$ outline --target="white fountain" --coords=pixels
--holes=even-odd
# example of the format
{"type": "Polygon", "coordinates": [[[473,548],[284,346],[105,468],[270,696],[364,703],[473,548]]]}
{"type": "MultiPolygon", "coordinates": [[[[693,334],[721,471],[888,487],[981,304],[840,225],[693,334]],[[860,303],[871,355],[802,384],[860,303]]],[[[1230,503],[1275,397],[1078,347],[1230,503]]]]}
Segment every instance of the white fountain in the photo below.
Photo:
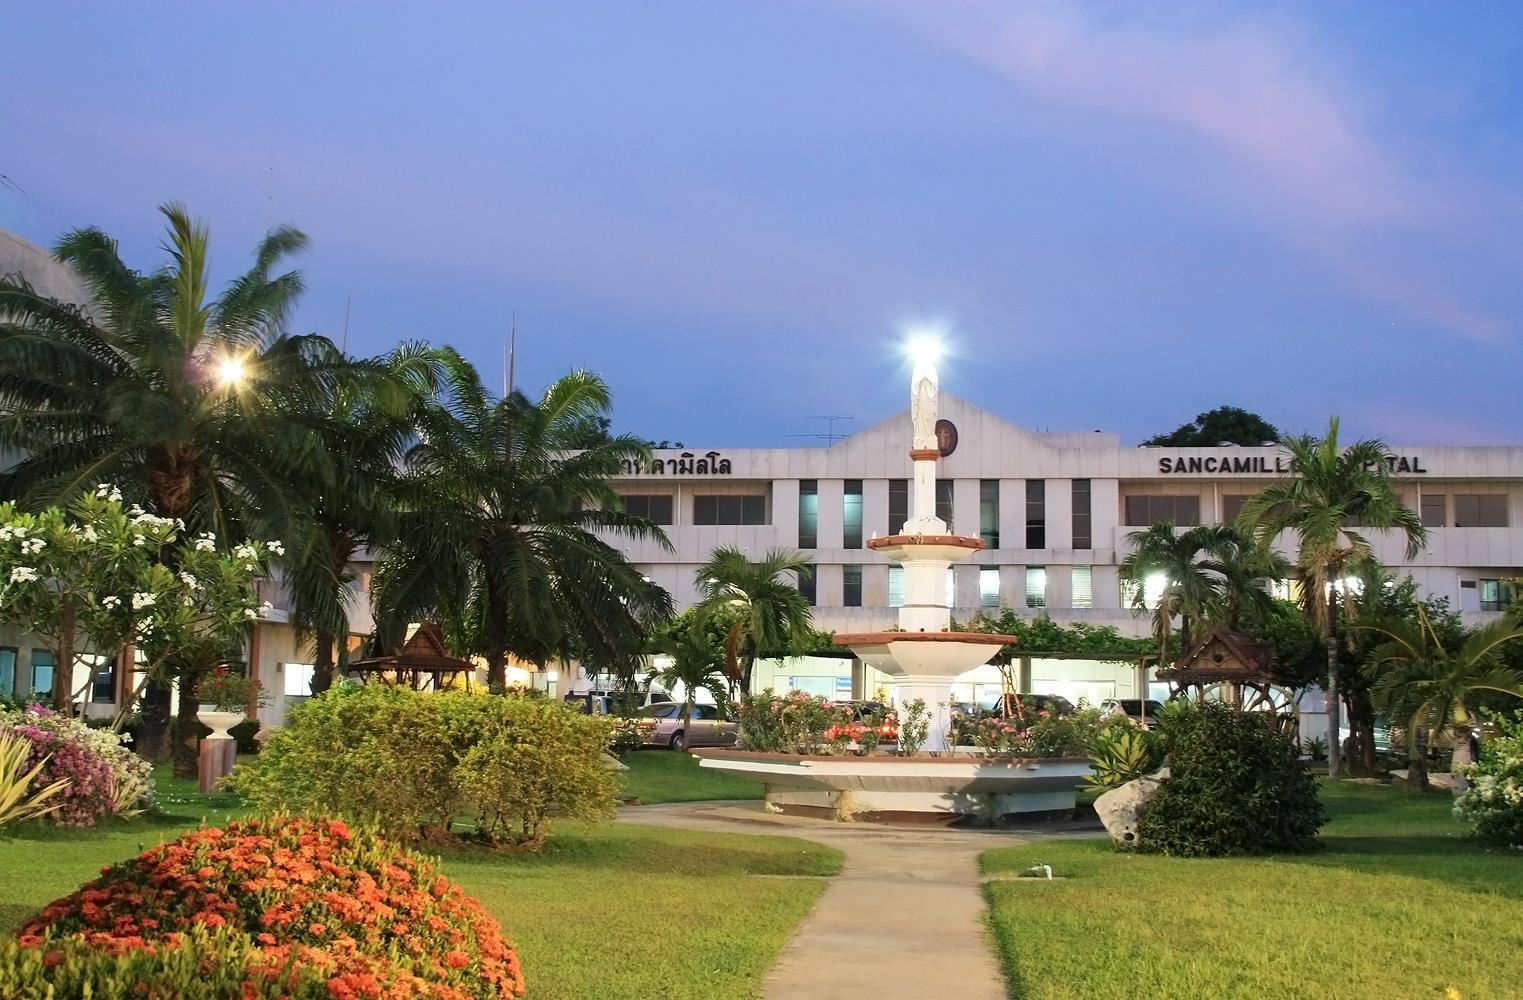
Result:
{"type": "Polygon", "coordinates": [[[912,344],[911,398],[913,489],[908,517],[898,534],[870,540],[868,545],[904,567],[904,596],[895,630],[837,635],[834,641],[895,680],[892,699],[902,727],[913,702],[920,700],[930,715],[927,741],[916,756],[791,755],[728,750],[697,750],[702,766],[742,773],[763,783],[768,810],[853,820],[951,820],[972,814],[989,822],[1013,814],[1072,814],[1078,782],[1089,769],[1088,758],[985,758],[949,745],[951,686],[956,677],[987,662],[1004,646],[1015,642],[1010,635],[952,631],[946,581],[949,567],[984,548],[980,538],[952,534],[935,512],[936,467],[942,455],[936,431],[939,387],[934,342],[912,344]]]}

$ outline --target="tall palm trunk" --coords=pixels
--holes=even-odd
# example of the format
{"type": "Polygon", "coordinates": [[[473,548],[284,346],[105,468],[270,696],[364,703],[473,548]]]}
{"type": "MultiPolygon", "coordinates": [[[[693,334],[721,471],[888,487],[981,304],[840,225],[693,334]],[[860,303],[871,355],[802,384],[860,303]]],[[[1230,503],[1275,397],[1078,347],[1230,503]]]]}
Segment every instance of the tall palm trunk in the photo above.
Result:
{"type": "Polygon", "coordinates": [[[1430,790],[1427,762],[1429,735],[1427,727],[1420,727],[1415,730],[1412,741],[1413,751],[1410,755],[1406,784],[1411,790],[1423,792],[1430,790]]]}
{"type": "Polygon", "coordinates": [[[1326,650],[1328,673],[1327,705],[1328,723],[1328,773],[1330,777],[1338,777],[1341,772],[1342,753],[1341,740],[1341,704],[1338,680],[1338,644],[1329,627],[1325,629],[1324,641],[1326,650]]]}
{"type": "Polygon", "coordinates": [[[334,681],[335,657],[335,631],[331,628],[319,627],[314,630],[314,640],[313,673],[310,687],[313,695],[319,695],[330,689],[334,681]]]}
{"type": "Polygon", "coordinates": [[[1454,797],[1459,798],[1470,788],[1470,781],[1465,771],[1474,762],[1470,750],[1471,729],[1468,717],[1456,719],[1452,728],[1454,746],[1451,767],[1451,790],[1454,797]]]}

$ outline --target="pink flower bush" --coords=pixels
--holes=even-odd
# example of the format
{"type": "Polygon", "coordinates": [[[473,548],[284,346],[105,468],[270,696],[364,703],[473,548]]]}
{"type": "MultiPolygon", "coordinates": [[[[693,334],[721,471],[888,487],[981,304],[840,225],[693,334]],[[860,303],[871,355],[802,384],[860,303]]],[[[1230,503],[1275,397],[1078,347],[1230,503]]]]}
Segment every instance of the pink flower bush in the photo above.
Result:
{"type": "Polygon", "coordinates": [[[21,712],[0,712],[0,731],[20,736],[32,744],[26,768],[45,762],[33,785],[40,788],[62,779],[69,783],[57,798],[62,807],[48,816],[46,820],[62,827],[92,827],[101,819],[124,810],[139,811],[152,803],[151,765],[131,752],[123,743],[123,736],[107,731],[95,729],[46,708],[34,705],[21,712]]]}

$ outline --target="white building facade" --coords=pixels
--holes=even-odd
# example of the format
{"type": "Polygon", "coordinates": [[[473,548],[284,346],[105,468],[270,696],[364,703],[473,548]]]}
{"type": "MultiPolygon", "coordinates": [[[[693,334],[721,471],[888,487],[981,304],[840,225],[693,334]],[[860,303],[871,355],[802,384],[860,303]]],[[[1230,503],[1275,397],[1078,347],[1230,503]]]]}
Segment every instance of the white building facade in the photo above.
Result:
{"type": "MultiPolygon", "coordinates": [[[[1118,572],[1131,533],[1165,520],[1181,526],[1233,520],[1244,501],[1287,471],[1284,451],[1273,446],[1178,449],[1122,446],[1114,433],[1033,433],[944,393],[936,512],[958,534],[980,536],[986,548],[949,571],[948,590],[957,619],[1008,606],[1028,616],[1115,626],[1124,634],[1145,635],[1149,623],[1129,607],[1118,572]]],[[[670,591],[680,609],[698,600],[696,573],[716,546],[732,545],[759,556],[772,547],[800,549],[814,561],[814,570],[799,584],[813,603],[817,627],[843,633],[892,627],[901,590],[898,567],[866,546],[867,539],[896,532],[906,518],[911,462],[910,422],[902,412],[829,447],[738,450],[702,447],[657,452],[650,466],[629,469],[616,485],[630,510],[660,524],[674,551],[652,541],[616,542],[649,577],[670,591]]],[[[1523,447],[1394,447],[1391,467],[1404,500],[1430,529],[1428,545],[1410,561],[1398,536],[1371,535],[1379,558],[1399,575],[1411,575],[1425,594],[1444,597],[1472,623],[1494,616],[1506,605],[1509,579],[1523,573],[1523,447]]],[[[1137,697],[1142,680],[1127,665],[1037,659],[1025,681],[1028,690],[1077,698],[1137,697]]],[[[760,667],[757,685],[872,698],[885,680],[843,661],[807,659],[760,667]]],[[[960,696],[980,700],[999,683],[992,667],[967,677],[960,696]]]]}

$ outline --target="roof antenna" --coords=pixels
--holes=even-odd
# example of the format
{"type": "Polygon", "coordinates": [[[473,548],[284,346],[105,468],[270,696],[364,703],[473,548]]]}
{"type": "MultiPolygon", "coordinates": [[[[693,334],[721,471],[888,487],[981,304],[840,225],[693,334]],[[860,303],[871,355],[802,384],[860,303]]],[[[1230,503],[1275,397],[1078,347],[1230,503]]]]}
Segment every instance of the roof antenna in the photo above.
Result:
{"type": "Polygon", "coordinates": [[[341,343],[341,352],[347,354],[347,343],[349,330],[351,306],[352,292],[346,292],[346,302],[341,343]]]}
{"type": "Polygon", "coordinates": [[[510,342],[504,353],[504,399],[508,398],[513,391],[515,380],[516,354],[516,308],[512,313],[510,333],[510,342]]]}
{"type": "Polygon", "coordinates": [[[834,431],[835,424],[840,421],[850,421],[855,419],[851,416],[822,416],[808,418],[826,421],[826,430],[822,433],[798,434],[790,434],[789,437],[808,437],[825,441],[827,447],[851,435],[844,433],[838,433],[834,431]]]}

